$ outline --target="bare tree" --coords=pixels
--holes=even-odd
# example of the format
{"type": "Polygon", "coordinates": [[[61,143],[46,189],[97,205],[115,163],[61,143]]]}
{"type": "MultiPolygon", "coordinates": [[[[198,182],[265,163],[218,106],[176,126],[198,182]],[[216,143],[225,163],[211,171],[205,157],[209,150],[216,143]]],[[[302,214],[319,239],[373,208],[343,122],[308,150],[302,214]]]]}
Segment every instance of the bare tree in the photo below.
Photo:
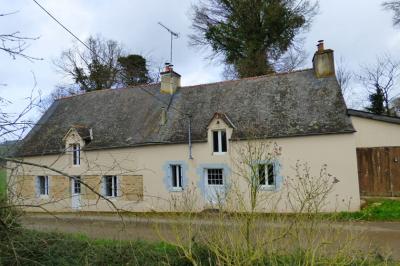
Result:
{"type": "Polygon", "coordinates": [[[77,43],[70,49],[64,51],[58,59],[54,61],[54,63],[60,72],[71,79],[84,91],[90,91],[111,88],[117,84],[118,80],[118,59],[122,54],[122,48],[120,44],[113,40],[106,40],[99,36],[96,37],[90,36],[86,42],[90,50],[85,48],[80,48],[77,43]]]}
{"type": "MultiPolygon", "coordinates": [[[[28,37],[23,35],[18,31],[14,31],[7,33],[0,33],[0,50],[10,55],[14,59],[21,57],[30,60],[41,60],[40,58],[31,56],[25,53],[25,51],[29,46],[29,41],[36,40],[40,37],[28,37]]],[[[7,13],[0,13],[0,18],[2,18],[14,14],[18,12],[11,12],[7,13]]]]}
{"type": "Polygon", "coordinates": [[[399,0],[396,0],[392,1],[387,1],[382,4],[382,5],[386,10],[390,10],[394,12],[393,19],[393,23],[395,26],[399,26],[400,24],[400,2],[399,0]]]}
{"type": "Polygon", "coordinates": [[[371,65],[366,65],[362,67],[362,72],[359,76],[359,79],[366,88],[370,96],[378,91],[382,92],[385,111],[387,115],[391,115],[391,102],[397,97],[399,92],[397,87],[398,85],[400,73],[400,61],[399,61],[388,55],[383,55],[385,56],[378,57],[375,63],[371,65]]]}

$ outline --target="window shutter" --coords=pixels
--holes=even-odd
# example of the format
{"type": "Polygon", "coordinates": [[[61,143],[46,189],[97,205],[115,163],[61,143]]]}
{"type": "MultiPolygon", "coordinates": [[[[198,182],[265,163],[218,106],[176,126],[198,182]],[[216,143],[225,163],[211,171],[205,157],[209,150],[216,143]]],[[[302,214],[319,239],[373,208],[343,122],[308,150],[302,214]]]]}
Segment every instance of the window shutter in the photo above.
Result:
{"type": "Polygon", "coordinates": [[[117,197],[123,196],[121,194],[121,186],[120,177],[118,176],[116,176],[116,180],[117,184],[116,183],[117,191],[116,193],[117,197]]]}
{"type": "Polygon", "coordinates": [[[47,193],[50,197],[51,185],[51,177],[49,176],[47,176],[47,193]]]}
{"type": "Polygon", "coordinates": [[[167,183],[168,189],[172,189],[173,185],[172,178],[172,169],[171,165],[168,165],[167,170],[167,183]]]}
{"type": "Polygon", "coordinates": [[[35,179],[35,187],[36,197],[39,197],[40,195],[40,181],[38,176],[36,176],[35,179]]]}
{"type": "Polygon", "coordinates": [[[280,166],[279,162],[275,162],[274,165],[274,172],[276,185],[275,186],[276,190],[280,190],[282,188],[283,178],[284,177],[279,174],[279,166],[280,166]]]}
{"type": "Polygon", "coordinates": [[[100,186],[100,192],[102,196],[106,196],[106,191],[105,180],[105,176],[103,176],[101,177],[100,186]]]}

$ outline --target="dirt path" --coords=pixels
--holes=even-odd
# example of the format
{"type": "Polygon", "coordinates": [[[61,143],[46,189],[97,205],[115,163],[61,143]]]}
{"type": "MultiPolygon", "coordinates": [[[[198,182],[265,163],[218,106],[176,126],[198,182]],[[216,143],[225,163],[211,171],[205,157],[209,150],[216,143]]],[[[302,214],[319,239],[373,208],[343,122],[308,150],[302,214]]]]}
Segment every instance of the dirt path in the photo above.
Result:
{"type": "MultiPolygon", "coordinates": [[[[124,217],[124,223],[121,222],[121,218],[117,216],[101,216],[89,215],[79,216],[72,214],[66,214],[58,215],[56,218],[50,215],[40,214],[31,214],[22,218],[21,223],[27,228],[45,231],[53,231],[69,233],[81,233],[93,238],[124,240],[135,240],[139,239],[151,241],[159,241],[160,237],[159,232],[162,232],[163,237],[174,239],[171,224],[176,221],[166,218],[124,217]]],[[[390,252],[393,259],[400,260],[400,222],[359,222],[355,223],[339,223],[335,224],[345,230],[349,230],[355,235],[362,234],[365,240],[362,246],[369,247],[372,251],[377,250],[390,252]]],[[[200,220],[196,222],[209,227],[213,222],[209,220],[200,220]]],[[[281,226],[279,225],[265,223],[265,226],[281,226]]]]}

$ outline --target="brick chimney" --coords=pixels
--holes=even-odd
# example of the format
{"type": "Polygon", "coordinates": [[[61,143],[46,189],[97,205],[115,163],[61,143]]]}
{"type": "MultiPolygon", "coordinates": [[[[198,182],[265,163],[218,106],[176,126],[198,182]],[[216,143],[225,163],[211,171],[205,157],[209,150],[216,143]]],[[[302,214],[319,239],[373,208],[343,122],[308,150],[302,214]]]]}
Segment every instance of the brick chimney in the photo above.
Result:
{"type": "Polygon", "coordinates": [[[314,55],[313,60],[313,68],[317,77],[318,78],[322,78],[331,76],[335,75],[334,55],[334,51],[330,49],[325,49],[324,46],[324,41],[320,39],[317,46],[318,48],[314,55]]]}
{"type": "Polygon", "coordinates": [[[161,75],[161,93],[171,94],[175,93],[178,87],[180,87],[181,76],[173,70],[173,65],[166,62],[164,71],[160,73],[161,75]]]}

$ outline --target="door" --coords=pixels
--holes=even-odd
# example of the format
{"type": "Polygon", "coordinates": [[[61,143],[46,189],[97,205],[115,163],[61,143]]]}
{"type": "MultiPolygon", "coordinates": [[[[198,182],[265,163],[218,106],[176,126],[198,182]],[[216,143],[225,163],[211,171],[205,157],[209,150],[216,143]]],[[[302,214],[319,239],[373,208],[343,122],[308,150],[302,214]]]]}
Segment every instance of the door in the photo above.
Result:
{"type": "Polygon", "coordinates": [[[225,182],[223,174],[223,169],[206,169],[205,172],[205,193],[206,201],[211,204],[213,205],[222,203],[225,199],[225,182]]]}
{"type": "Polygon", "coordinates": [[[74,177],[74,178],[71,183],[71,199],[72,209],[76,210],[80,210],[81,208],[81,186],[80,177],[74,177]]]}
{"type": "Polygon", "coordinates": [[[373,196],[396,197],[400,196],[400,147],[377,147],[373,148],[357,148],[357,153],[358,169],[360,190],[361,196],[373,196]]]}

